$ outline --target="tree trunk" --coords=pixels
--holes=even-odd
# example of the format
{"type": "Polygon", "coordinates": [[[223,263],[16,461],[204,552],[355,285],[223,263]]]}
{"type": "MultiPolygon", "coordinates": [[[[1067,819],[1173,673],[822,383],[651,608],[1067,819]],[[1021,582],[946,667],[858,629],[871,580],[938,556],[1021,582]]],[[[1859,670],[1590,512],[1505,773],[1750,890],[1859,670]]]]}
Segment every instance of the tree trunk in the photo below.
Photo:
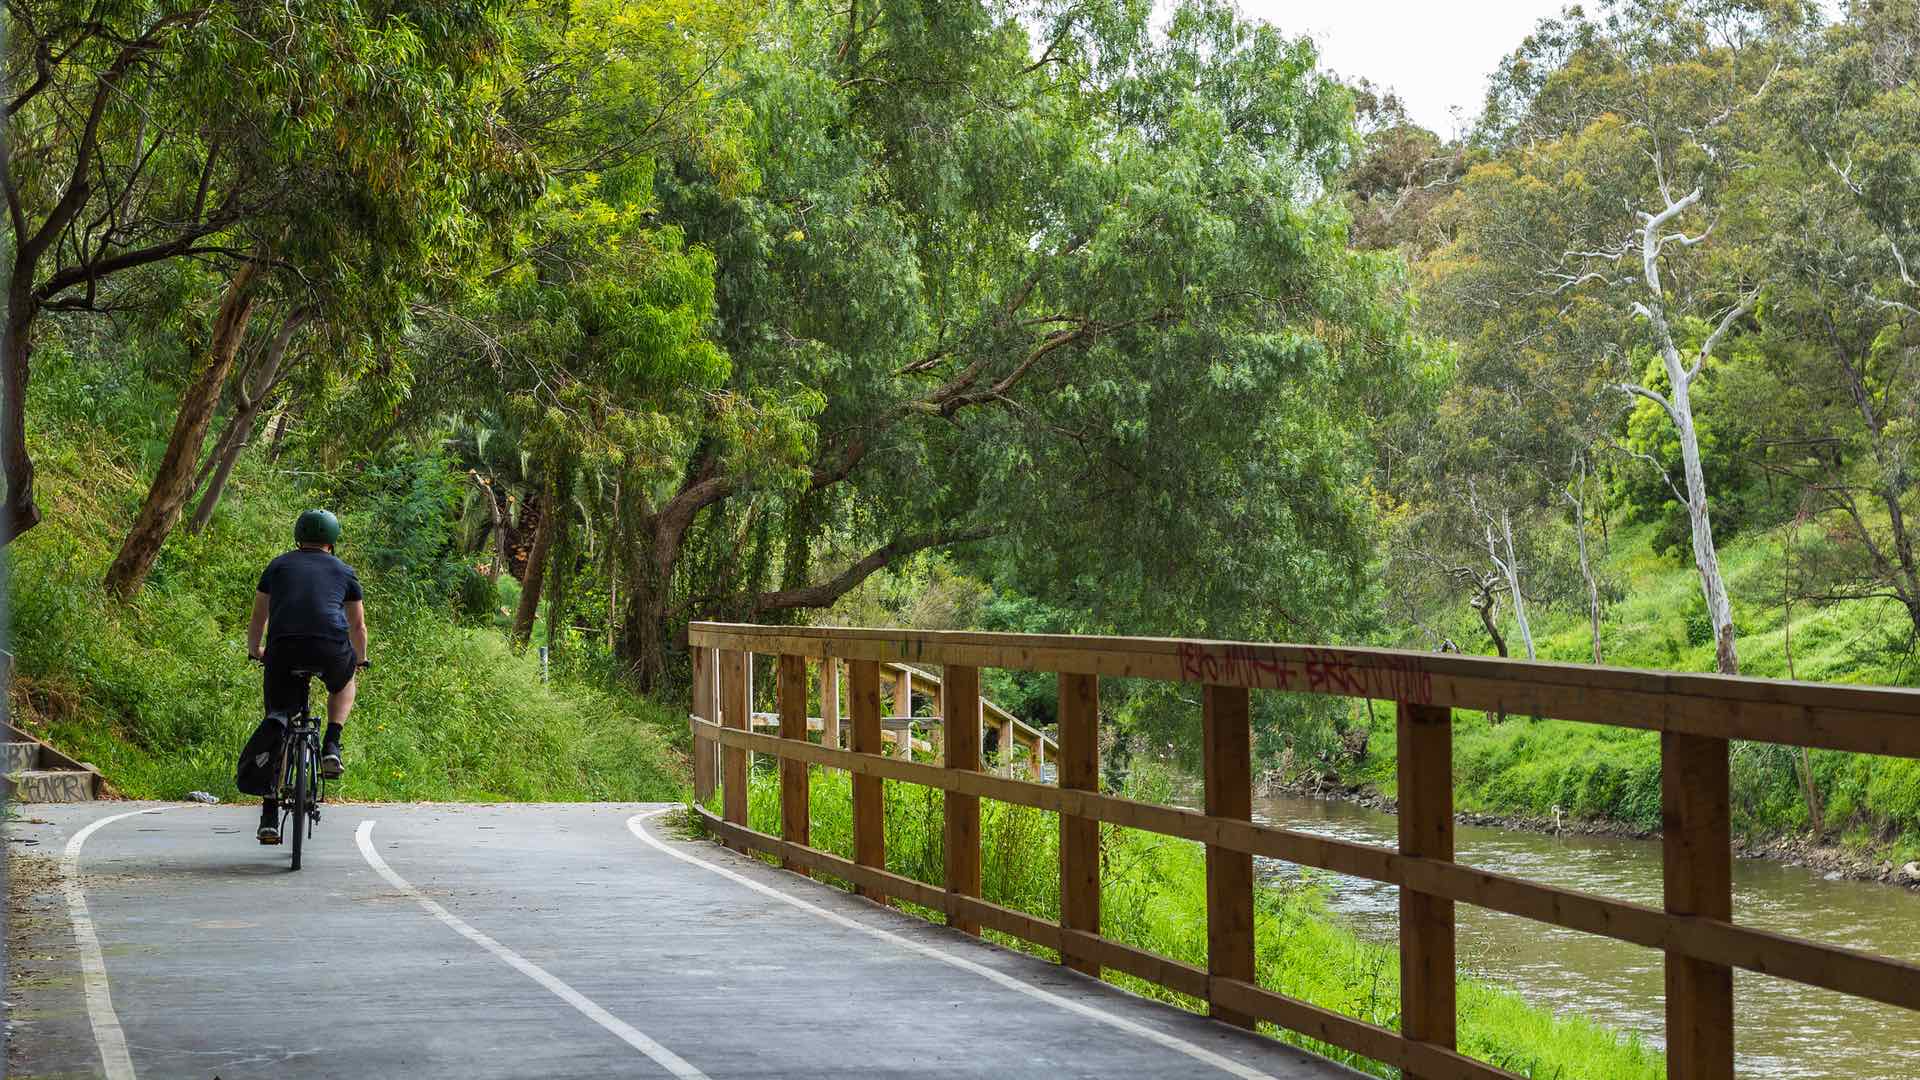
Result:
{"type": "Polygon", "coordinates": [[[1739,666],[1730,602],[1720,568],[1711,525],[1707,491],[1690,399],[1690,382],[1703,370],[1719,338],[1741,317],[1750,311],[1755,297],[1751,293],[1726,313],[1702,345],[1692,369],[1685,364],[1672,336],[1658,264],[1664,245],[1675,238],[1663,232],[1667,225],[1699,200],[1702,189],[1696,188],[1684,198],[1670,202],[1660,214],[1642,214],[1639,232],[1646,299],[1634,306],[1637,313],[1649,321],[1669,379],[1670,397],[1664,398],[1645,387],[1629,386],[1625,388],[1660,404],[1677,430],[1681,447],[1692,545],[1707,609],[1714,628],[1717,671],[1737,675],[1739,666]]]}
{"type": "Polygon", "coordinates": [[[1580,569],[1588,591],[1591,638],[1593,661],[1596,665],[1604,663],[1602,650],[1601,629],[1601,603],[1596,579],[1592,567],[1585,529],[1586,520],[1584,495],[1586,472],[1583,465],[1581,472],[1580,487],[1582,494],[1577,497],[1570,492],[1564,493],[1574,510],[1574,522],[1580,569]]]}
{"type": "Polygon", "coordinates": [[[292,416],[295,411],[293,401],[288,401],[279,409],[274,418],[269,445],[269,455],[271,460],[277,460],[284,447],[284,441],[292,416]]]}
{"type": "MultiPolygon", "coordinates": [[[[1478,613],[1485,629],[1494,644],[1497,654],[1503,658],[1508,656],[1507,644],[1497,627],[1496,619],[1497,597],[1492,590],[1491,581],[1483,578],[1482,593],[1470,604],[1478,613]]],[[[1503,723],[1506,717],[1503,707],[1494,713],[1492,723],[1496,725],[1503,723]]]]}
{"type": "Polygon", "coordinates": [[[24,415],[31,356],[31,327],[38,306],[28,291],[34,267],[16,262],[8,292],[9,305],[2,331],[5,371],[1,381],[4,393],[0,395],[0,470],[4,471],[6,487],[4,504],[0,506],[0,547],[39,523],[40,515],[33,492],[34,470],[25,442],[24,415]]]}
{"type": "Polygon", "coordinates": [[[546,641],[550,656],[558,656],[564,637],[566,594],[573,556],[570,550],[570,514],[557,512],[551,515],[554,520],[546,577],[547,607],[546,641]]]}
{"type": "Polygon", "coordinates": [[[1860,369],[1836,339],[1835,349],[1851,395],[1867,429],[1878,475],[1872,489],[1887,513],[1892,552],[1888,576],[1894,591],[1908,612],[1915,633],[1920,634],[1920,556],[1916,556],[1916,544],[1907,526],[1903,497],[1909,487],[1906,477],[1911,466],[1904,456],[1888,447],[1885,432],[1885,422],[1874,404],[1872,393],[1860,369]]]}
{"type": "Polygon", "coordinates": [[[1707,492],[1696,431],[1690,404],[1688,374],[1678,368],[1677,353],[1668,364],[1673,383],[1671,416],[1680,436],[1692,545],[1707,608],[1713,626],[1716,645],[1716,668],[1722,674],[1738,674],[1739,665],[1729,597],[1720,568],[1711,524],[1707,492]]]}
{"type": "Polygon", "coordinates": [[[540,518],[528,557],[517,611],[511,633],[511,640],[517,647],[529,642],[541,595],[543,579],[553,539],[554,520],[559,514],[550,484],[548,490],[543,494],[540,518]]]}
{"type": "Polygon", "coordinates": [[[1506,641],[1497,628],[1495,611],[1496,604],[1491,593],[1484,593],[1480,599],[1472,604],[1479,614],[1485,629],[1493,643],[1499,656],[1505,659],[1509,655],[1506,641]]]}
{"type": "Polygon", "coordinates": [[[211,418],[243,338],[255,303],[254,287],[258,274],[258,263],[251,260],[242,265],[228,285],[215,322],[206,365],[182,397],[175,424],[157,473],[134,523],[104,579],[104,587],[112,595],[127,600],[141,588],[190,495],[193,468],[200,455],[211,418]]]}
{"type": "Polygon", "coordinates": [[[189,533],[201,533],[209,523],[240,454],[249,443],[255,422],[282,376],[283,367],[292,339],[313,314],[311,309],[301,308],[287,316],[261,360],[250,374],[236,400],[233,412],[211,458],[212,474],[188,525],[189,533]]]}
{"type": "Polygon", "coordinates": [[[639,523],[632,540],[632,548],[638,556],[632,560],[632,573],[627,583],[627,596],[619,653],[629,666],[636,686],[644,693],[658,689],[665,674],[666,660],[667,610],[672,567],[677,560],[678,550],[664,551],[657,518],[648,518],[639,523]],[[661,572],[664,557],[666,570],[661,572]]]}
{"type": "Polygon", "coordinates": [[[488,576],[490,584],[497,586],[498,579],[508,560],[509,553],[507,525],[491,482],[480,477],[477,471],[469,470],[469,476],[480,490],[480,495],[488,510],[489,529],[495,545],[495,555],[491,563],[488,576]]]}
{"type": "Polygon", "coordinates": [[[1506,557],[1502,564],[1513,600],[1515,618],[1528,659],[1537,659],[1535,644],[1533,639],[1522,593],[1514,547],[1510,510],[1502,507],[1501,520],[1506,557]]]}

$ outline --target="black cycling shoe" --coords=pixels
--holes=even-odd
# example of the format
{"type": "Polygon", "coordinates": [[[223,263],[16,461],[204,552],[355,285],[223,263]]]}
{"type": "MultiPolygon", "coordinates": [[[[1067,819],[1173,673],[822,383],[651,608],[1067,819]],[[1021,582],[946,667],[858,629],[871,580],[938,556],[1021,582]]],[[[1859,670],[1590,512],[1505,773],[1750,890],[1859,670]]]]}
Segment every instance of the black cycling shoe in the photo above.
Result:
{"type": "Polygon", "coordinates": [[[339,779],[343,774],[344,770],[342,761],[341,750],[338,744],[329,744],[322,747],[322,753],[319,763],[319,775],[326,779],[339,779]]]}
{"type": "Polygon", "coordinates": [[[263,845],[280,845],[281,837],[277,821],[263,821],[258,828],[257,835],[259,842],[263,845]]]}

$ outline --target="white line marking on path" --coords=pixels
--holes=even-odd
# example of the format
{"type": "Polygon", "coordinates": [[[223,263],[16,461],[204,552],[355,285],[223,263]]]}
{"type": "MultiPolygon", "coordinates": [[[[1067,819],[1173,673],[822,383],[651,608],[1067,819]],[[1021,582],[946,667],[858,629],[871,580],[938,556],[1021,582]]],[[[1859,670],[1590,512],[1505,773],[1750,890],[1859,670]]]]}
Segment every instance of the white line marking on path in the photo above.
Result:
{"type": "Polygon", "coordinates": [[[899,935],[888,930],[866,924],[798,898],[726,868],[669,846],[650,834],[641,823],[677,807],[668,807],[635,815],[627,822],[630,831],[649,845],[675,858],[701,867],[761,893],[849,929],[853,929],[977,975],[1028,996],[1148,1040],[1245,1080],[1277,1080],[1270,1075],[1175,1036],[1030,984],[998,970],[899,935]]]}
{"type": "Polygon", "coordinates": [[[88,824],[71,837],[65,847],[61,863],[63,888],[79,953],[88,1016],[101,1057],[105,1080],[135,1080],[135,1074],[122,1028],[112,1002],[101,948],[79,878],[81,850],[85,842],[94,832],[111,823],[131,817],[160,812],[163,808],[148,808],[104,817],[88,824]]]}
{"type": "Polygon", "coordinates": [[[371,839],[375,821],[365,820],[359,824],[356,838],[359,849],[370,866],[391,885],[413,899],[438,920],[541,985],[602,1027],[682,1080],[710,1080],[705,1074],[653,1039],[616,1017],[560,979],[468,924],[422,893],[395,872],[374,849],[371,839]]]}

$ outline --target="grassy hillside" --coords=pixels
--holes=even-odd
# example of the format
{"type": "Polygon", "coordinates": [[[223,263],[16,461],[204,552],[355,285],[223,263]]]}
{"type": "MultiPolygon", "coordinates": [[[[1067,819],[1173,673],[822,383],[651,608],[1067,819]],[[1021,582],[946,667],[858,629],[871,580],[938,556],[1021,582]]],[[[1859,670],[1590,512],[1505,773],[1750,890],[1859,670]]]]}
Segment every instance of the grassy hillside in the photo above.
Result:
{"type": "MultiPolygon", "coordinates": [[[[121,792],[133,797],[177,798],[197,789],[232,798],[233,758],[261,714],[259,669],[244,656],[245,622],[261,566],[287,547],[291,520],[312,500],[298,475],[272,468],[258,452],[245,458],[227,500],[204,536],[175,535],[147,587],[131,605],[107,600],[98,584],[136,508],[165,431],[172,394],[168,387],[115,383],[101,370],[49,351],[38,370],[31,437],[38,455],[40,500],[47,520],[11,546],[11,622],[18,669],[11,700],[15,717],[76,756],[95,763],[121,792]]],[[[542,685],[536,660],[512,654],[488,619],[462,623],[446,596],[406,572],[369,569],[370,547],[396,544],[372,506],[344,504],[342,557],[362,568],[374,666],[365,677],[346,741],[347,776],[337,790],[344,799],[475,800],[674,799],[684,792],[686,731],[670,711],[638,697],[569,683],[542,685]]]]}
{"type": "MultiPolygon", "coordinates": [[[[1660,825],[1658,736],[1619,728],[1511,716],[1499,725],[1479,713],[1461,713],[1456,728],[1456,798],[1463,809],[1547,818],[1556,804],[1572,815],[1652,830],[1660,825]]],[[[1781,534],[1756,532],[1725,546],[1721,555],[1734,601],[1743,673],[1785,679],[1791,643],[1793,676],[1802,680],[1912,686],[1916,679],[1907,616],[1892,602],[1860,602],[1820,607],[1798,602],[1789,623],[1778,598],[1783,559],[1781,534]]],[[[1604,557],[1607,570],[1624,585],[1625,598],[1605,611],[1603,650],[1609,665],[1692,671],[1712,671],[1714,651],[1692,563],[1658,556],[1650,547],[1651,525],[1614,531],[1604,557]]],[[[1810,757],[1825,817],[1824,838],[1882,851],[1897,862],[1920,856],[1920,761],[1816,750],[1810,757]]],[[[1807,831],[1812,822],[1794,772],[1797,751],[1764,743],[1735,744],[1733,766],[1735,826],[1754,840],[1807,831]]],[[[1591,643],[1584,607],[1535,610],[1535,631],[1541,659],[1591,662],[1591,643]]],[[[1350,769],[1348,779],[1367,779],[1391,794],[1395,736],[1390,715],[1383,709],[1376,718],[1366,762],[1350,769]]],[[[1470,618],[1458,620],[1454,640],[1484,649],[1485,635],[1470,618]]]]}

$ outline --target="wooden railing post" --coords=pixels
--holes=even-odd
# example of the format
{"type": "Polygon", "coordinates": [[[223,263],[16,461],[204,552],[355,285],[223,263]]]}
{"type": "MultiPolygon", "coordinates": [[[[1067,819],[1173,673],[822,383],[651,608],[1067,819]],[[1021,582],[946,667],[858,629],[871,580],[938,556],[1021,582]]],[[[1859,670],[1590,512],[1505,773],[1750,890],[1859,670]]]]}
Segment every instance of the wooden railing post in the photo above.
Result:
{"type": "MultiPolygon", "coordinates": [[[[1732,919],[1729,801],[1729,742],[1724,739],[1684,734],[1662,733],[1663,867],[1665,910],[1670,914],[1728,920],[1732,919]]],[[[1668,1075],[1676,1080],[1729,1080],[1734,1074],[1732,969],[1669,951],[1665,959],[1665,979],[1668,1075]]]]}
{"type": "Polygon", "coordinates": [[[828,657],[822,660],[820,670],[820,694],[823,725],[821,741],[823,745],[834,748],[840,748],[840,706],[841,696],[840,663],[836,658],[828,657]]]}
{"type": "MultiPolygon", "coordinates": [[[[947,768],[979,772],[981,765],[982,723],[979,668],[951,666],[945,668],[942,690],[946,762],[947,768]]],[[[981,846],[979,797],[950,791],[944,794],[944,837],[946,888],[949,893],[978,898],[981,894],[981,846]]],[[[948,923],[963,933],[979,936],[981,927],[976,920],[949,915],[948,923]]]]}
{"type": "Polygon", "coordinates": [[[1016,729],[1012,718],[1003,718],[999,726],[998,751],[1001,772],[1009,777],[1013,775],[1015,754],[1017,747],[1016,729]]]}
{"type": "MultiPolygon", "coordinates": [[[[1252,794],[1250,696],[1246,688],[1206,685],[1203,689],[1204,808],[1208,816],[1250,821],[1252,794]]],[[[1208,845],[1205,852],[1207,893],[1208,971],[1212,976],[1252,983],[1256,982],[1253,874],[1253,856],[1208,845]]],[[[1253,1016],[1209,1002],[1210,1016],[1248,1029],[1256,1026],[1253,1016]]]]}
{"type": "Polygon", "coordinates": [[[899,671],[894,694],[893,716],[907,718],[904,727],[896,733],[896,756],[906,760],[912,760],[913,726],[911,720],[913,714],[912,677],[910,669],[903,665],[899,671]]]}
{"type": "MultiPolygon", "coordinates": [[[[715,649],[697,645],[691,649],[693,683],[691,713],[709,722],[718,722],[715,649]]],[[[695,728],[693,742],[694,799],[697,804],[704,805],[712,798],[716,784],[717,749],[715,743],[695,728]]]]}
{"type": "MultiPolygon", "coordinates": [[[[1399,850],[1404,854],[1449,861],[1454,858],[1451,711],[1445,707],[1400,702],[1397,719],[1397,758],[1399,850]]],[[[1400,890],[1401,986],[1402,1034],[1409,1039],[1452,1050],[1456,1045],[1456,967],[1454,902],[1403,886],[1400,890]]],[[[1407,1072],[1407,1080],[1424,1080],[1419,1074],[1407,1072]]]]}
{"type": "MultiPolygon", "coordinates": [[[[880,670],[878,661],[854,660],[849,662],[850,704],[852,752],[880,755],[883,751],[880,706],[880,670]]],[[[878,869],[885,869],[884,800],[884,781],[879,777],[856,774],[852,778],[853,820],[855,862],[878,869]]],[[[867,887],[856,886],[857,893],[877,902],[886,903],[886,897],[867,887]]]]}
{"type": "MultiPolygon", "coordinates": [[[[781,654],[778,661],[777,691],[781,738],[803,742],[807,741],[807,664],[804,656],[781,654]]],[[[809,767],[806,762],[782,758],[780,762],[782,821],[782,838],[802,846],[810,845],[809,767]]],[[[805,874],[805,869],[783,859],[784,868],[805,874]]]]}
{"type": "MultiPolygon", "coordinates": [[[[1096,675],[1060,674],[1058,724],[1060,748],[1057,759],[1060,789],[1098,791],[1099,765],[1098,740],[1098,684],[1096,675]]],[[[1097,935],[1100,931],[1100,822],[1063,813],[1060,817],[1061,926],[1097,935]]],[[[1064,965],[1097,978],[1102,973],[1099,960],[1068,942],[1061,949],[1064,965]]],[[[1034,756],[1037,763],[1042,742],[1037,736],[1034,756]]]]}
{"type": "MultiPolygon", "coordinates": [[[[751,653],[735,650],[723,650],[720,654],[720,689],[722,726],[743,731],[750,730],[750,687],[751,653]]],[[[748,815],[748,756],[744,748],[724,747],[722,755],[723,816],[727,822],[745,826],[748,815]]]]}

